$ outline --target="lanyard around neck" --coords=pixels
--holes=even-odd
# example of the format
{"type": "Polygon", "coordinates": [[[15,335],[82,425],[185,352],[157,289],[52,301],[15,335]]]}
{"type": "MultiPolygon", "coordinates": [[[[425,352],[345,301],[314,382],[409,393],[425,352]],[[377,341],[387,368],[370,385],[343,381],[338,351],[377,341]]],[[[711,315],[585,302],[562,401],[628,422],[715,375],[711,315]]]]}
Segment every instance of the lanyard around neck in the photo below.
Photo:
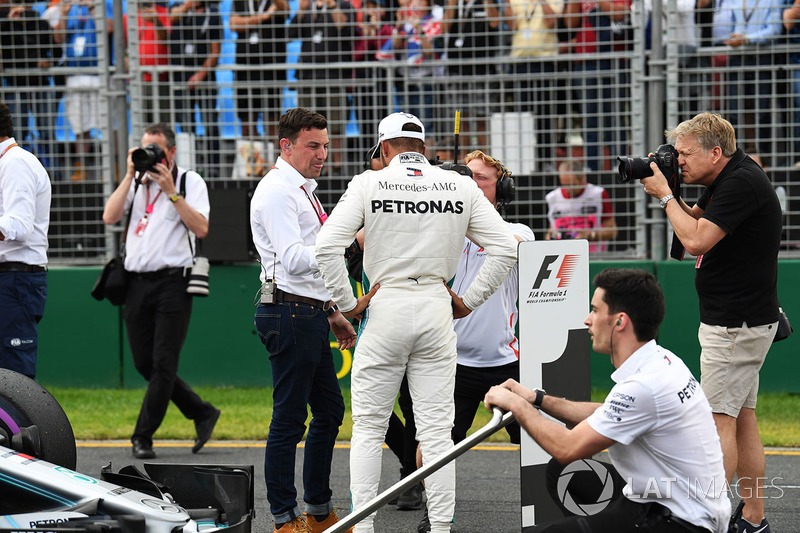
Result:
{"type": "Polygon", "coordinates": [[[154,209],[154,205],[164,190],[160,190],[155,197],[151,203],[150,200],[150,184],[148,183],[146,191],[146,201],[145,218],[148,215],[153,213],[154,209]]]}
{"type": "Polygon", "coordinates": [[[313,200],[306,190],[302,186],[301,188],[311,204],[314,211],[322,226],[327,218],[327,216],[323,210],[321,205],[315,195],[313,200]]]}
{"type": "Polygon", "coordinates": [[[16,143],[12,143],[0,154],[0,158],[2,158],[8,151],[9,150],[14,147],[18,147],[19,145],[16,143]]]}
{"type": "Polygon", "coordinates": [[[758,7],[759,1],[760,0],[756,0],[751,10],[748,13],[747,6],[747,0],[742,0],[743,14],[744,15],[745,23],[749,24],[749,22],[758,7]]]}

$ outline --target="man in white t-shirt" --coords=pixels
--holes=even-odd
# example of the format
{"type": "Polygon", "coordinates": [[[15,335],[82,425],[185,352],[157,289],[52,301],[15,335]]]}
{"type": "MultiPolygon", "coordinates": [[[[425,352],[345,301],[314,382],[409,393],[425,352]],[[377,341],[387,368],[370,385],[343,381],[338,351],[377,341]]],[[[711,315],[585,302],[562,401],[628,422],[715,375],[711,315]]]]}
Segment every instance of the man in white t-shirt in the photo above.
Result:
{"type": "MultiPolygon", "coordinates": [[[[454,444],[463,440],[472,424],[479,405],[489,388],[510,378],[519,379],[519,347],[515,332],[517,319],[518,263],[512,269],[498,290],[482,305],[469,315],[454,322],[457,336],[457,364],[455,388],[455,415],[453,433],[454,444]]],[[[472,172],[473,179],[489,201],[496,207],[511,202],[513,191],[511,173],[501,162],[477,149],[466,156],[465,162],[472,172]]],[[[460,296],[477,276],[486,256],[486,251],[466,237],[457,272],[451,288],[460,296]]],[[[533,241],[535,237],[531,229],[523,224],[508,222],[509,226],[518,241],[533,241]]],[[[513,442],[519,443],[519,425],[513,424],[506,427],[513,442]]]]}
{"type": "MultiPolygon", "coordinates": [[[[616,383],[603,403],[579,402],[548,396],[542,390],[531,390],[512,380],[490,389],[484,404],[513,412],[517,421],[540,446],[555,458],[548,466],[548,484],[560,477],[552,472],[607,449],[613,465],[604,465],[618,482],[606,506],[591,505],[589,516],[571,516],[559,521],[534,527],[533,531],[588,532],[618,531],[659,532],[726,532],[731,509],[722,460],[722,451],[709,404],[699,384],[680,358],[657,344],[655,340],[665,309],[663,294],[654,276],[649,272],[633,269],[606,269],[594,277],[595,289],[586,323],[595,352],[609,354],[616,370],[611,377],[616,383]],[[541,415],[539,410],[565,423],[566,427],[541,415]]],[[[573,501],[586,501],[581,492],[587,486],[573,483],[568,486],[573,501]]]]}

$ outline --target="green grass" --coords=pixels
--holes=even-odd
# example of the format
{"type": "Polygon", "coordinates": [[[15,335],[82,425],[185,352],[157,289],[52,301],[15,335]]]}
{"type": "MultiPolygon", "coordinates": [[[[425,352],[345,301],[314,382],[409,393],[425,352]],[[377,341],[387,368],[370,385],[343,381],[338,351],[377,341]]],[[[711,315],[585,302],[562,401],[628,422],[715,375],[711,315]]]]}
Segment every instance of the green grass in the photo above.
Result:
{"type": "MultiPolygon", "coordinates": [[[[76,438],[83,440],[129,439],[137,417],[144,390],[51,388],[50,391],[63,407],[72,424],[76,438]]],[[[214,431],[214,440],[266,440],[271,413],[271,388],[226,388],[200,387],[195,389],[200,396],[221,409],[223,413],[214,431]]],[[[784,394],[761,394],[757,410],[762,440],[765,446],[800,447],[800,426],[796,422],[800,407],[800,396],[784,394]]],[[[183,417],[174,405],[170,404],[167,416],[154,438],[188,440],[195,438],[194,424],[183,417]]],[[[345,389],[343,393],[347,410],[339,435],[340,440],[350,440],[352,424],[349,408],[350,403],[349,390],[345,389]]],[[[483,427],[491,418],[491,413],[480,406],[472,430],[483,427]]],[[[508,434],[502,431],[490,436],[489,442],[508,442],[508,434]]],[[[608,391],[592,390],[593,401],[602,401],[608,391]]]]}

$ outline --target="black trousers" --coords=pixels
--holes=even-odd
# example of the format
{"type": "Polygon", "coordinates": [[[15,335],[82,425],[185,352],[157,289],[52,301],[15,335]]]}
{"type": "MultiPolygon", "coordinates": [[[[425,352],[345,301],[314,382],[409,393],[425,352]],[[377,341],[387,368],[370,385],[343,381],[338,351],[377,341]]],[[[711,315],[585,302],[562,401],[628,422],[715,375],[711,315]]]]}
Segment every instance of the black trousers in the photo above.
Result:
{"type": "Polygon", "coordinates": [[[153,435],[163,421],[170,399],[187,419],[200,420],[209,417],[215,411],[211,404],[202,400],[177,374],[180,352],[187,334],[192,305],[192,296],[186,293],[187,279],[183,277],[183,269],[171,269],[171,273],[146,277],[132,273],[123,313],[135,368],[149,382],[131,440],[142,439],[151,444],[153,435]]]}
{"type": "MultiPolygon", "coordinates": [[[[501,384],[510,378],[519,381],[519,361],[496,367],[471,367],[458,364],[456,369],[455,390],[455,415],[452,433],[453,440],[456,444],[465,439],[468,431],[472,425],[478,409],[483,407],[483,401],[487,392],[492,386],[501,384]]],[[[518,444],[520,440],[520,426],[515,422],[506,427],[512,443],[518,444]]]]}
{"type": "Polygon", "coordinates": [[[588,516],[577,516],[564,505],[565,496],[559,494],[558,483],[565,466],[553,459],[547,464],[546,479],[546,486],[551,497],[567,518],[536,526],[531,530],[537,533],[604,533],[608,532],[623,533],[711,533],[705,529],[676,521],[667,508],[655,502],[642,504],[630,500],[621,494],[626,483],[612,465],[605,463],[600,463],[608,472],[610,481],[613,485],[613,493],[607,506],[598,512],[593,506],[598,500],[598,495],[603,492],[597,474],[587,471],[574,472],[567,488],[570,497],[571,507],[580,507],[588,512],[595,513],[588,516]]]}

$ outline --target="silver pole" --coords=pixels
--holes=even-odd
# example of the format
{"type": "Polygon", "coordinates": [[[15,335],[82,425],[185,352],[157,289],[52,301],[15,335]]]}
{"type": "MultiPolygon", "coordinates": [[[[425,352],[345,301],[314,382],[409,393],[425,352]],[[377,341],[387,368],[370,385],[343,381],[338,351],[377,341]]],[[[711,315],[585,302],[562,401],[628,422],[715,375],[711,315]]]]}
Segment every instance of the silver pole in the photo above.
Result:
{"type": "Polygon", "coordinates": [[[425,465],[410,475],[396,483],[362,507],[356,510],[325,531],[325,533],[339,533],[345,531],[379,508],[383,506],[395,496],[399,495],[412,486],[458,457],[494,433],[515,421],[514,415],[510,412],[504,413],[498,408],[493,408],[493,417],[489,423],[456,445],[448,452],[438,457],[430,463],[425,465]]]}
{"type": "Polygon", "coordinates": [[[117,165],[120,179],[124,176],[127,169],[127,155],[129,146],[128,135],[129,129],[126,98],[126,89],[125,85],[127,78],[125,71],[125,34],[123,22],[123,0],[113,0],[114,26],[113,30],[114,38],[115,71],[112,78],[114,90],[114,104],[117,127],[116,131],[117,165]]]}
{"type": "MultiPolygon", "coordinates": [[[[663,0],[652,0],[651,57],[649,62],[650,74],[648,85],[649,102],[647,115],[648,119],[647,140],[648,150],[654,150],[657,145],[663,144],[664,121],[663,116],[663,107],[665,102],[666,86],[664,46],[662,24],[663,0]]],[[[666,250],[664,224],[665,214],[650,209],[647,214],[648,217],[653,216],[660,222],[650,226],[650,257],[654,260],[666,259],[666,250]]],[[[654,200],[647,200],[652,204],[654,200]]]]}

